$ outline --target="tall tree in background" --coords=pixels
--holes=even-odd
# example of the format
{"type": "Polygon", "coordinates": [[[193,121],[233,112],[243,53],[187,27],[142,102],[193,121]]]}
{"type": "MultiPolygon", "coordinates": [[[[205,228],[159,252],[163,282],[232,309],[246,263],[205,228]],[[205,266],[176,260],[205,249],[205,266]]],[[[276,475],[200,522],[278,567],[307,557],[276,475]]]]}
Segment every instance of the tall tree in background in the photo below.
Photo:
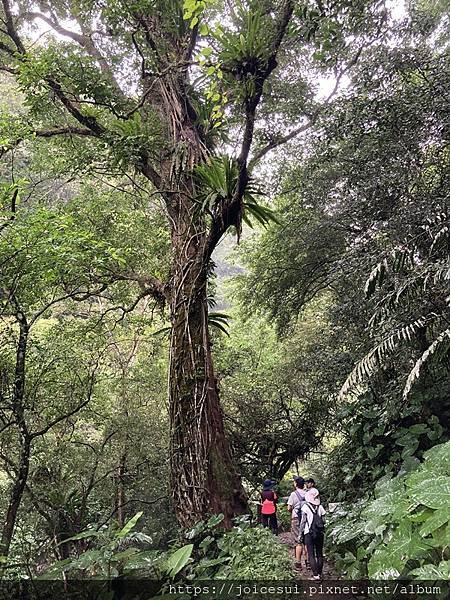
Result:
{"type": "Polygon", "coordinates": [[[153,0],[97,2],[93,0],[40,1],[38,13],[34,2],[2,0],[0,47],[0,69],[16,77],[29,112],[21,118],[3,119],[2,143],[4,152],[27,138],[62,138],[61,146],[71,153],[75,171],[96,168],[113,176],[120,168],[139,180],[139,184],[162,200],[171,234],[171,267],[164,282],[152,273],[133,272],[126,275],[144,285],[146,293],[169,305],[171,325],[169,388],[172,490],[178,518],[183,525],[190,525],[210,513],[224,512],[228,525],[233,515],[246,511],[246,497],[233,463],[225,433],[212,361],[208,321],[207,287],[212,253],[224,234],[232,227],[240,236],[242,220],[252,217],[265,224],[272,215],[254,199],[259,190],[250,174],[253,167],[270,151],[305,131],[316,121],[322,107],[314,101],[314,81],[322,71],[334,74],[337,86],[344,73],[355,63],[364,48],[379,36],[387,15],[381,1],[299,3],[293,0],[230,2],[225,9],[208,0],[153,0]],[[37,22],[57,32],[58,39],[29,40],[30,28],[37,22]],[[232,137],[236,142],[236,156],[224,156],[225,143],[232,137]]]}

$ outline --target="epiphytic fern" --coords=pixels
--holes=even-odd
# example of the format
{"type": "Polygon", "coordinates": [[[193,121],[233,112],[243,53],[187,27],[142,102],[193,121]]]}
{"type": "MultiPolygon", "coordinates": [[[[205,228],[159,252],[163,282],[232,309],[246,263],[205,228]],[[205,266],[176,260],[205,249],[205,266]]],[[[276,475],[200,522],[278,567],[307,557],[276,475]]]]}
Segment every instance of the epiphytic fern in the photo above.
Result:
{"type": "MultiPolygon", "coordinates": [[[[228,156],[213,157],[208,163],[200,165],[196,168],[198,187],[198,209],[211,214],[219,210],[223,204],[232,200],[237,186],[239,171],[236,160],[228,156]]],[[[242,202],[242,219],[252,228],[254,220],[265,227],[272,222],[277,222],[275,211],[257,201],[263,194],[251,177],[246,186],[242,202]]]]}

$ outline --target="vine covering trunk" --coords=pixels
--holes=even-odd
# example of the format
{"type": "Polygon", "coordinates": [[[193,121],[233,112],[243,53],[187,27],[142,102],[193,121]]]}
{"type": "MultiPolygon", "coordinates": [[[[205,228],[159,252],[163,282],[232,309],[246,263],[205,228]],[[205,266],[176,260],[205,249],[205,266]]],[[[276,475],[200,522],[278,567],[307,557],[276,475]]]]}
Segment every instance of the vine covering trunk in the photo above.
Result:
{"type": "Polygon", "coordinates": [[[182,525],[189,527],[209,514],[224,513],[226,526],[230,525],[232,517],[247,511],[246,497],[239,476],[235,471],[225,433],[216,380],[213,368],[208,320],[207,290],[208,262],[205,258],[206,236],[200,224],[195,225],[191,206],[185,213],[184,226],[174,232],[175,253],[170,302],[171,321],[170,366],[169,382],[171,479],[174,502],[178,519],[182,525]]]}

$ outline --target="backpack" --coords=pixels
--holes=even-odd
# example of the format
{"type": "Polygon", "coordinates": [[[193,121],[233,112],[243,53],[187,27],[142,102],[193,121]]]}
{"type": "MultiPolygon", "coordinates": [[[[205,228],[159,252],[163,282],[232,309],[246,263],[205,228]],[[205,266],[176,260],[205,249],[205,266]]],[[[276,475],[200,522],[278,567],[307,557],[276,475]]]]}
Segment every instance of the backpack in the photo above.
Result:
{"type": "Polygon", "coordinates": [[[294,491],[299,501],[299,503],[295,508],[294,513],[294,517],[295,517],[300,521],[301,519],[300,514],[301,508],[305,503],[305,501],[304,496],[301,495],[297,489],[294,491]]]}
{"type": "Polygon", "coordinates": [[[266,515],[270,515],[276,513],[276,506],[275,502],[277,499],[277,495],[272,490],[272,495],[271,499],[266,498],[262,497],[262,499],[261,514],[266,515]]]}
{"type": "Polygon", "coordinates": [[[318,513],[318,507],[314,508],[309,502],[307,504],[313,514],[313,518],[311,524],[309,528],[309,532],[313,539],[319,536],[324,534],[324,525],[323,518],[318,513]]]}
{"type": "Polygon", "coordinates": [[[294,491],[301,505],[303,505],[305,502],[305,497],[304,495],[302,496],[299,491],[298,489],[294,490],[294,491]]]}

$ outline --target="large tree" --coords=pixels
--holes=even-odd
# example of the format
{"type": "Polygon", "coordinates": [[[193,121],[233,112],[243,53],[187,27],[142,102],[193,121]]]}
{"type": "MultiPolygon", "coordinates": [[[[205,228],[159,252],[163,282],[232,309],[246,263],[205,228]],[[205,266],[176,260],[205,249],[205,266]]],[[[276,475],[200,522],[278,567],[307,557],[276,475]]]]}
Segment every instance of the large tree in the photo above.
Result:
{"type": "Polygon", "coordinates": [[[171,266],[164,282],[152,273],[133,273],[144,285],[146,293],[168,303],[171,323],[169,394],[172,492],[179,521],[186,526],[211,513],[224,512],[226,525],[234,515],[246,510],[245,494],[233,464],[225,433],[212,361],[208,319],[207,289],[212,253],[225,233],[232,227],[240,235],[242,220],[252,216],[265,223],[271,214],[254,199],[259,190],[250,171],[270,151],[304,132],[318,117],[321,107],[314,99],[317,77],[324,71],[336,76],[336,89],[343,74],[355,63],[364,48],[379,36],[387,14],[381,1],[300,3],[293,0],[240,1],[223,3],[201,0],[137,1],[45,0],[37,7],[31,2],[2,0],[0,44],[1,68],[18,79],[28,110],[24,118],[5,120],[9,135],[2,135],[4,151],[29,137],[63,138],[62,147],[71,152],[70,168],[76,171],[90,169],[113,175],[122,169],[163,202],[171,237],[171,266]],[[37,22],[56,32],[57,38],[29,36],[37,22]],[[232,138],[237,149],[232,156],[224,155],[232,138]]]}

